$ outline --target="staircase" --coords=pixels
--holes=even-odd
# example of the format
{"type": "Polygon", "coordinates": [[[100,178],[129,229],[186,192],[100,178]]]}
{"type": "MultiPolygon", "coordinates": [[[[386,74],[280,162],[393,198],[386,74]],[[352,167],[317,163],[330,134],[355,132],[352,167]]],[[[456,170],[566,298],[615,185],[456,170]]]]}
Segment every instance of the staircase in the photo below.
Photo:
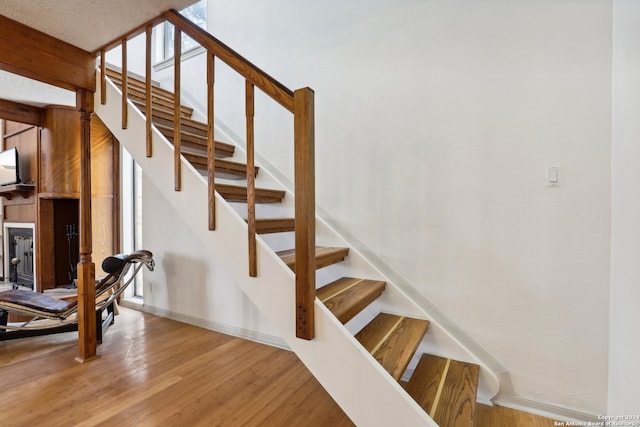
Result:
{"type": "MultiPolygon", "coordinates": [[[[358,352],[369,354],[388,375],[387,381],[401,382],[402,386],[394,389],[393,393],[402,395],[406,392],[424,411],[421,425],[430,425],[427,414],[440,426],[473,426],[480,367],[476,364],[444,358],[425,353],[416,354],[430,325],[428,320],[378,311],[373,319],[355,333],[351,342],[358,352]],[[401,380],[412,360],[420,359],[407,382],[401,380]]],[[[317,301],[325,306],[338,323],[346,324],[372,306],[383,294],[387,286],[386,281],[367,278],[342,277],[318,288],[316,292],[317,301]]],[[[207,126],[192,119],[193,109],[181,106],[181,151],[184,159],[198,172],[206,175],[207,161],[207,126]]],[[[157,131],[155,138],[165,137],[167,143],[173,143],[173,93],[152,85],[153,110],[150,118],[157,131]]],[[[216,141],[216,179],[245,179],[247,165],[231,160],[235,153],[234,145],[216,141]]],[[[315,253],[317,270],[344,262],[349,256],[349,247],[317,246],[315,253]]],[[[294,218],[256,218],[256,233],[261,234],[285,233],[294,231],[294,218]]],[[[238,185],[216,184],[217,193],[228,202],[247,202],[247,187],[238,182],[238,185]]],[[[129,75],[128,80],[130,102],[145,113],[145,82],[129,75]]],[[[256,203],[282,203],[286,191],[263,188],[256,188],[256,203]]],[[[294,273],[296,269],[294,249],[271,252],[294,273]]],[[[117,71],[107,70],[107,76],[121,90],[122,76],[117,71]]],[[[112,129],[124,145],[129,149],[124,137],[122,129],[112,129]]],[[[333,394],[337,401],[354,420],[362,419],[352,415],[341,400],[333,394]]],[[[380,419],[366,420],[366,425],[378,425],[380,419]]],[[[109,117],[103,118],[101,108],[96,109],[106,123],[110,123],[109,117]]],[[[389,400],[387,396],[382,396],[381,401],[389,400]]],[[[342,333],[349,333],[343,326],[342,333]]],[[[255,167],[256,177],[260,170],[255,167]]],[[[304,346],[305,341],[297,340],[304,346]]],[[[307,363],[303,355],[298,355],[307,363]]]]}

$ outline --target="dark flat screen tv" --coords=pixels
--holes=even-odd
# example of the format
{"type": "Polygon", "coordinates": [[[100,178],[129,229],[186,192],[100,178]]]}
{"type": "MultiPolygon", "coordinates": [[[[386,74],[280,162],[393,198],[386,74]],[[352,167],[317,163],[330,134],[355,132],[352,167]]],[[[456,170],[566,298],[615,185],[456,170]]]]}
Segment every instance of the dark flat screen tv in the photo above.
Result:
{"type": "Polygon", "coordinates": [[[12,148],[7,150],[0,152],[0,185],[20,184],[19,165],[19,158],[17,148],[12,148]]]}

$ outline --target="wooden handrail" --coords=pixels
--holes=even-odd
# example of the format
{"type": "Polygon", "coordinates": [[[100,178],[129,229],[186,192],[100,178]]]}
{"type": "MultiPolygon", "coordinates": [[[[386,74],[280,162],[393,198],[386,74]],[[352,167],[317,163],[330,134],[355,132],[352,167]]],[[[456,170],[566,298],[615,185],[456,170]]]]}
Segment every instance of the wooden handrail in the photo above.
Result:
{"type": "MultiPolygon", "coordinates": [[[[175,189],[181,190],[181,131],[180,78],[181,40],[182,32],[207,50],[207,128],[209,229],[214,230],[216,226],[215,211],[215,181],[214,104],[214,59],[218,58],[240,74],[246,81],[247,159],[247,187],[249,274],[254,278],[258,273],[255,211],[254,116],[254,89],[259,89],[294,115],[295,207],[296,298],[296,336],[305,339],[313,339],[315,335],[314,318],[315,286],[315,177],[314,154],[314,92],[309,88],[302,88],[293,92],[220,41],[172,9],[129,33],[120,39],[123,45],[123,98],[127,97],[126,72],[126,42],[128,38],[146,32],[147,64],[146,78],[147,96],[146,108],[147,122],[152,118],[151,96],[150,43],[152,26],[165,20],[174,25],[174,103],[174,153],[175,189]]],[[[147,152],[151,156],[150,123],[148,127],[147,152]]],[[[115,41],[97,50],[101,53],[117,45],[115,41]]],[[[127,123],[124,113],[126,99],[123,104],[123,122],[127,123]]],[[[100,68],[104,76],[104,67],[100,68]]]]}
{"type": "Polygon", "coordinates": [[[288,110],[293,113],[294,109],[293,92],[229,47],[198,26],[187,19],[174,10],[169,10],[162,15],[171,23],[218,58],[244,77],[269,96],[288,110]]]}
{"type": "Polygon", "coordinates": [[[145,32],[147,27],[147,26],[151,25],[152,27],[166,21],[162,14],[150,20],[128,32],[103,45],[97,49],[92,52],[93,56],[97,56],[100,52],[102,50],[108,51],[116,47],[121,45],[123,39],[131,39],[145,32]]]}

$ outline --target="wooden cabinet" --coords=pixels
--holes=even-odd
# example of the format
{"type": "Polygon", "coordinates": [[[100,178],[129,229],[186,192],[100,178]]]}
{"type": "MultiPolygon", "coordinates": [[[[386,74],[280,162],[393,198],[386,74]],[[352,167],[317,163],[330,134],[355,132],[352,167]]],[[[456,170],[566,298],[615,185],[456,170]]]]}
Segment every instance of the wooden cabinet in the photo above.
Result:
{"type": "Polygon", "coordinates": [[[44,111],[44,121],[45,127],[41,129],[38,151],[38,197],[53,197],[78,198],[80,177],[79,173],[80,157],[80,124],[78,114],[73,108],[49,108],[44,111]]]}
{"type": "MultiPolygon", "coordinates": [[[[78,244],[73,242],[74,237],[70,230],[79,230],[80,156],[80,123],[78,111],[70,107],[55,106],[44,109],[44,126],[41,128],[5,121],[4,148],[18,147],[21,162],[35,187],[33,194],[27,197],[14,197],[3,200],[5,222],[35,222],[35,244],[36,284],[38,291],[69,284],[69,269],[77,259],[78,244]]],[[[97,266],[97,275],[101,274],[100,266],[103,258],[119,251],[120,246],[119,189],[119,143],[95,114],[91,124],[93,257],[97,266]]]]}

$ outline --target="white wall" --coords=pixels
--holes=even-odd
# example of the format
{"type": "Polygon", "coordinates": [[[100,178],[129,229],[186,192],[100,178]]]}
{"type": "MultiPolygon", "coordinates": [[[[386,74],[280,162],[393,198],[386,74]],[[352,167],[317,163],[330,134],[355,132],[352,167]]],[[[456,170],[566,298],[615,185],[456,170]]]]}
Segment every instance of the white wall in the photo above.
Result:
{"type": "Polygon", "coordinates": [[[265,319],[225,271],[224,267],[208,251],[166,200],[162,194],[143,173],[142,191],[143,195],[142,215],[143,233],[142,238],[144,247],[153,251],[156,267],[155,272],[144,274],[144,304],[147,310],[166,315],[232,334],[242,334],[260,341],[283,345],[265,319]]]}
{"type": "MultiPolygon", "coordinates": [[[[611,78],[612,9],[610,1],[592,0],[498,1],[350,1],[301,2],[282,0],[266,2],[209,0],[210,32],[292,89],[308,85],[316,91],[317,202],[330,213],[335,226],[348,232],[439,307],[510,370],[517,396],[598,414],[606,410],[607,400],[610,198],[611,78]],[[560,188],[545,188],[545,166],[560,165],[560,188]]],[[[256,136],[259,153],[291,179],[291,118],[261,97],[256,108],[256,136]]],[[[220,66],[216,76],[217,117],[239,135],[244,135],[242,81],[225,82],[226,71],[220,66]]]]}
{"type": "Polygon", "coordinates": [[[640,390],[637,386],[637,380],[640,376],[640,336],[637,332],[637,327],[640,323],[640,262],[640,231],[637,226],[640,215],[640,153],[640,123],[638,119],[640,115],[640,25],[640,3],[634,0],[615,0],[613,11],[614,33],[613,42],[613,134],[612,157],[612,214],[611,265],[609,390],[608,413],[612,415],[640,414],[640,390]]]}

